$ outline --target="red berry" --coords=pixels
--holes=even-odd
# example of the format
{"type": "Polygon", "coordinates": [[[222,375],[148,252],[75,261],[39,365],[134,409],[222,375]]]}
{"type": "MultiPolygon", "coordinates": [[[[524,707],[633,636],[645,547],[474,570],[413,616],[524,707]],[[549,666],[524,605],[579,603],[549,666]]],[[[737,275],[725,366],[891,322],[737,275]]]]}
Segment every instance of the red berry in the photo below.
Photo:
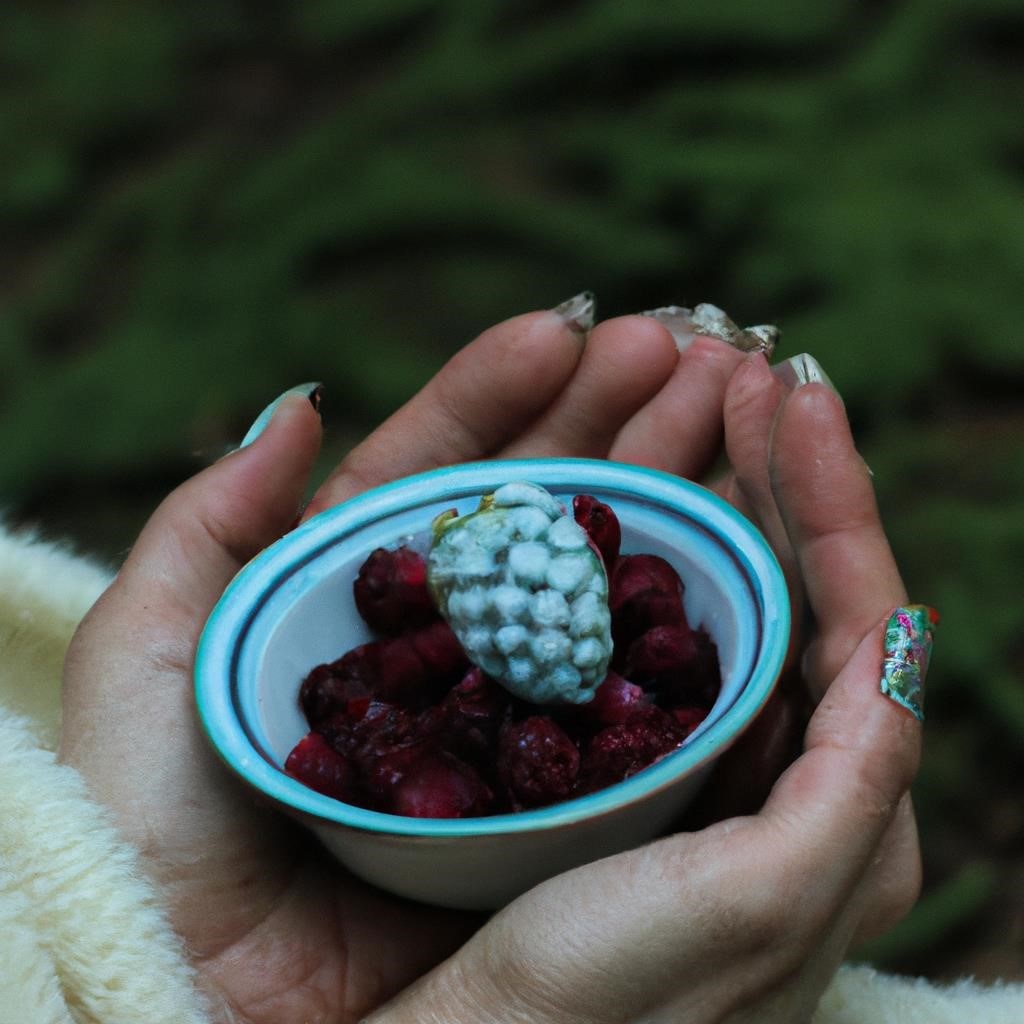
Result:
{"type": "Polygon", "coordinates": [[[350,800],[356,790],[354,770],[348,759],[334,750],[323,737],[312,731],[304,737],[290,753],[285,763],[286,772],[316,791],[341,800],[350,800]]]}
{"type": "Polygon", "coordinates": [[[621,669],[626,651],[639,636],[658,625],[687,625],[682,599],[683,585],[674,568],[661,557],[650,555],[619,556],[609,582],[609,608],[612,618],[612,632],[615,649],[614,661],[621,669]]]}
{"type": "Polygon", "coordinates": [[[707,717],[708,711],[705,707],[691,706],[675,707],[671,711],[672,716],[684,731],[684,737],[690,735],[707,717]]]}
{"type": "Polygon", "coordinates": [[[373,551],[361,567],[353,587],[356,606],[366,623],[373,629],[389,635],[394,635],[437,618],[438,614],[427,588],[426,563],[424,557],[404,545],[394,550],[379,548],[373,551]]]}
{"type": "Polygon", "coordinates": [[[456,636],[446,622],[439,620],[403,635],[370,642],[356,647],[335,662],[315,668],[302,685],[299,699],[312,727],[346,708],[351,699],[369,695],[388,702],[398,701],[423,702],[434,695],[467,667],[468,660],[456,636]]]}
{"type": "Polygon", "coordinates": [[[358,674],[349,671],[349,667],[343,658],[335,662],[316,666],[309,674],[300,687],[299,698],[302,708],[311,727],[317,730],[325,722],[337,714],[346,712],[351,701],[369,697],[369,691],[364,680],[358,674]]]}
{"type": "Polygon", "coordinates": [[[419,818],[459,818],[475,816],[488,813],[492,797],[492,791],[474,770],[453,756],[435,752],[426,754],[410,766],[391,793],[386,809],[390,813],[419,818]]]}
{"type": "Polygon", "coordinates": [[[720,665],[716,645],[705,629],[700,629],[690,633],[694,647],[694,656],[684,670],[674,675],[662,677],[659,701],[666,706],[695,705],[710,709],[717,698],[721,687],[720,665]]]}
{"type": "Polygon", "coordinates": [[[636,639],[629,647],[625,661],[625,672],[629,678],[649,688],[655,688],[688,672],[699,652],[693,632],[684,624],[655,626],[636,639]]]}
{"type": "Polygon", "coordinates": [[[642,770],[678,747],[685,737],[683,727],[666,711],[653,705],[645,705],[637,709],[622,723],[608,727],[597,734],[587,747],[582,773],[586,790],[591,791],[620,782],[642,770]]]}
{"type": "Polygon", "coordinates": [[[578,712],[578,717],[592,727],[600,728],[622,722],[640,705],[647,703],[648,699],[642,687],[630,681],[613,671],[609,671],[608,675],[595,692],[593,698],[588,703],[576,706],[573,710],[578,712]]]}
{"type": "Polygon", "coordinates": [[[515,801],[525,807],[536,807],[564,799],[571,795],[576,785],[580,763],[579,751],[568,735],[548,715],[536,715],[519,722],[508,723],[501,730],[497,755],[499,776],[510,791],[515,801]]]}
{"type": "Polygon", "coordinates": [[[493,768],[493,752],[499,729],[508,716],[512,703],[510,693],[475,666],[446,696],[442,703],[424,714],[436,713],[436,726],[441,742],[448,751],[481,767],[488,761],[493,768]]]}
{"type": "Polygon", "coordinates": [[[606,504],[589,495],[576,495],[573,500],[573,509],[575,521],[584,529],[602,557],[606,570],[610,570],[618,557],[621,541],[621,528],[617,517],[612,509],[606,504]]]}

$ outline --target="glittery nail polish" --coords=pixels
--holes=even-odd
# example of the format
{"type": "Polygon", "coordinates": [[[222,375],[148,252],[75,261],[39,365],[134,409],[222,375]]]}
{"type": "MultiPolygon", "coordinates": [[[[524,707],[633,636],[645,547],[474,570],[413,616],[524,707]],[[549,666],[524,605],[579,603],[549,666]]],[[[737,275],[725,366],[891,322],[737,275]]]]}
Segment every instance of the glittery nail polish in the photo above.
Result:
{"type": "Polygon", "coordinates": [[[881,692],[895,702],[911,711],[919,720],[923,720],[924,685],[932,648],[934,628],[940,618],[934,609],[924,605],[911,605],[894,609],[886,625],[884,643],[884,655],[880,685],[881,692]]]}
{"type": "Polygon", "coordinates": [[[574,332],[584,336],[593,328],[595,321],[596,302],[594,294],[589,291],[584,291],[554,307],[553,311],[559,315],[574,332]]]}

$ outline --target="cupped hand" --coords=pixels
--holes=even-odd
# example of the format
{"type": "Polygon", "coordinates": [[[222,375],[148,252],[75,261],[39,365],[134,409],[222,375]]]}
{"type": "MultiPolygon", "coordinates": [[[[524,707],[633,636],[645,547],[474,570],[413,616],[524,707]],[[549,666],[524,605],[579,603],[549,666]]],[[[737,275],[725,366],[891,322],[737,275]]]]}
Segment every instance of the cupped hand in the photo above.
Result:
{"type": "MultiPolygon", "coordinates": [[[[595,327],[586,343],[555,313],[536,313],[497,325],[459,353],[417,396],[349,455],[319,490],[306,514],[346,499],[369,486],[433,466],[495,455],[580,454],[634,461],[694,477],[716,458],[724,425],[736,471],[719,484],[772,533],[799,595],[802,571],[812,606],[823,624],[807,667],[819,691],[838,675],[812,726],[808,754],[779,782],[761,816],[734,820],[567,874],[523,897],[481,930],[479,917],[415,906],[372,890],[340,869],[298,828],[250,798],[215,760],[196,726],[190,678],[195,645],[207,614],[236,570],[292,523],[319,443],[319,422],[309,402],[297,395],[284,400],[260,438],[182,485],[155,513],[115,581],[81,626],[67,659],[62,757],[80,769],[96,796],[111,808],[163,895],[220,1019],[251,1021],[353,1021],[402,991],[381,1019],[588,1021],[643,1019],[640,1003],[674,1005],[690,976],[679,963],[653,957],[649,970],[612,972],[617,997],[588,1016],[579,1000],[614,949],[644,950],[638,908],[617,922],[611,894],[643,879],[650,902],[675,903],[674,924],[700,922],[708,952],[737,942],[729,920],[767,936],[769,895],[779,904],[786,870],[792,885],[812,883],[814,892],[797,902],[819,925],[794,924],[788,954],[830,927],[829,957],[815,961],[823,979],[889,883],[869,863],[889,843],[898,879],[908,858],[906,835],[892,820],[916,756],[916,726],[868,686],[880,665],[879,631],[863,619],[902,601],[865,475],[836,399],[816,385],[784,397],[765,367],[716,341],[701,338],[680,357],[664,328],[645,318],[624,318],[595,327]],[[832,474],[813,473],[829,445],[839,453],[836,502],[852,497],[863,521],[848,528],[818,519],[813,490],[832,474]],[[732,450],[746,421],[758,421],[765,440],[775,419],[774,490],[768,485],[768,447],[732,450]],[[770,879],[738,851],[749,841],[762,847],[770,836],[779,855],[770,879]],[[751,391],[771,390],[773,402],[729,404],[745,377],[751,391]],[[852,613],[843,598],[842,574],[852,572],[858,596],[852,613]],[[881,790],[869,766],[894,750],[881,790]],[[590,952],[574,943],[607,926],[602,946],[590,952]],[[818,551],[838,558],[843,572],[822,572],[818,551]],[[865,552],[892,588],[878,588],[865,552]],[[537,934],[563,954],[547,959],[537,934]],[[859,842],[834,831],[839,817],[859,842]],[[831,782],[847,782],[852,792],[830,792],[831,782]],[[810,446],[803,443],[809,425],[819,430],[810,446]],[[811,877],[828,853],[825,877],[811,877]]],[[[897,904],[913,886],[898,883],[897,904]]]]}

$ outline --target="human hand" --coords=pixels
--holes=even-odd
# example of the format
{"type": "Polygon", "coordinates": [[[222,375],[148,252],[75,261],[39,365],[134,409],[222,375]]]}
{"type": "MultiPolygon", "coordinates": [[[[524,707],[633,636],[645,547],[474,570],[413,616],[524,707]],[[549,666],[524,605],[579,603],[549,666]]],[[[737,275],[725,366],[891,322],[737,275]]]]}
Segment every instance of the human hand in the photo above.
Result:
{"type": "MultiPolygon", "coordinates": [[[[191,697],[191,659],[199,629],[224,585],[243,562],[284,530],[294,513],[317,442],[316,420],[301,399],[288,399],[258,444],[226,458],[175,493],[148,526],[115,584],[83,625],[68,662],[64,755],[80,767],[98,796],[116,810],[125,833],[139,846],[153,876],[166,890],[175,926],[193,950],[206,988],[231,1012],[252,1020],[353,1019],[411,981],[457,946],[479,924],[475,918],[409,906],[367,889],[336,868],[295,828],[263,809],[253,808],[212,757],[195,729],[191,697]],[[130,651],[110,642],[126,636],[133,639],[130,651]]],[[[725,383],[741,357],[719,342],[700,342],[679,359],[663,330],[637,317],[610,322],[593,331],[583,357],[574,335],[549,314],[537,314],[498,326],[464,351],[418,396],[344,462],[316,496],[310,511],[340,501],[374,483],[434,465],[492,454],[576,454],[631,459],[692,476],[715,455],[725,383]]]]}
{"type": "MultiPolygon", "coordinates": [[[[640,1024],[724,1022],[728,1024],[790,1024],[808,1020],[851,943],[888,925],[910,908],[918,887],[916,834],[907,793],[919,760],[921,731],[910,690],[887,699],[880,687],[889,611],[906,599],[878,518],[867,469],[853,447],[841,402],[823,383],[788,392],[756,355],[736,370],[725,397],[725,433],[733,468],[718,486],[762,522],[794,584],[794,601],[807,600],[817,626],[801,662],[819,703],[806,732],[804,753],[779,777],[759,813],[719,821],[697,832],[680,833],[551,879],[512,902],[458,952],[369,1019],[366,1024],[454,1021],[477,1024],[640,1024]]],[[[928,610],[916,608],[901,620],[929,634],[928,610]]]]}
{"type": "MultiPolygon", "coordinates": [[[[273,1022],[355,1019],[442,959],[479,925],[478,918],[414,906],[371,890],[340,870],[299,827],[252,800],[214,757],[196,725],[192,694],[192,665],[196,641],[212,606],[241,565],[287,530],[297,511],[319,443],[319,422],[307,399],[286,397],[258,441],[224,458],[177,490],[155,513],[114,582],[80,627],[67,658],[62,758],[79,768],[95,796],[114,811],[121,831],[140,850],[145,866],[165,896],[173,926],[184,939],[221,1017],[273,1022]]],[[[628,318],[599,326],[586,342],[556,313],[521,316],[494,328],[458,354],[411,402],[353,452],[322,486],[306,514],[338,502],[373,484],[435,465],[491,455],[559,450],[576,455],[607,455],[619,428],[660,391],[676,369],[677,353],[665,330],[647,319],[628,318]]],[[[677,463],[682,471],[697,471],[714,442],[677,463]]],[[[721,399],[728,373],[717,376],[717,416],[711,416],[712,435],[721,432],[721,399]]]]}

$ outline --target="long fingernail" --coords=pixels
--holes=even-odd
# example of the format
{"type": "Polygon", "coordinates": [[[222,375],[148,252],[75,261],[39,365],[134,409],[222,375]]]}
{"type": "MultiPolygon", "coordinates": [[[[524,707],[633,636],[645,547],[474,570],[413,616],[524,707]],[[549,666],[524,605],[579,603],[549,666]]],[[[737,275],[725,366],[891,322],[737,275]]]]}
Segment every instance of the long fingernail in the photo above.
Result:
{"type": "Polygon", "coordinates": [[[772,372],[791,390],[810,383],[823,383],[831,389],[838,395],[838,390],[826,373],[817,359],[806,352],[792,357],[772,367],[772,372]]]}
{"type": "Polygon", "coordinates": [[[312,382],[297,386],[286,391],[279,396],[262,411],[251,426],[240,444],[239,449],[244,448],[253,443],[266,429],[280,405],[290,395],[301,395],[307,398],[318,413],[323,385],[319,382],[312,382]]]}
{"type": "Polygon", "coordinates": [[[584,291],[554,307],[553,312],[557,313],[566,323],[569,328],[578,334],[585,336],[594,327],[595,319],[596,304],[594,294],[589,291],[584,291]]]}
{"type": "Polygon", "coordinates": [[[911,605],[893,610],[886,626],[884,644],[884,656],[880,686],[881,692],[895,702],[911,711],[919,720],[923,720],[925,678],[932,649],[934,628],[940,618],[934,608],[923,605],[911,605]]]}
{"type": "Polygon", "coordinates": [[[708,303],[702,303],[693,308],[671,305],[645,311],[640,315],[652,317],[664,325],[672,335],[679,351],[686,350],[697,335],[713,337],[745,352],[757,351],[771,357],[780,335],[779,329],[773,325],[760,325],[741,329],[721,308],[708,303]]]}

